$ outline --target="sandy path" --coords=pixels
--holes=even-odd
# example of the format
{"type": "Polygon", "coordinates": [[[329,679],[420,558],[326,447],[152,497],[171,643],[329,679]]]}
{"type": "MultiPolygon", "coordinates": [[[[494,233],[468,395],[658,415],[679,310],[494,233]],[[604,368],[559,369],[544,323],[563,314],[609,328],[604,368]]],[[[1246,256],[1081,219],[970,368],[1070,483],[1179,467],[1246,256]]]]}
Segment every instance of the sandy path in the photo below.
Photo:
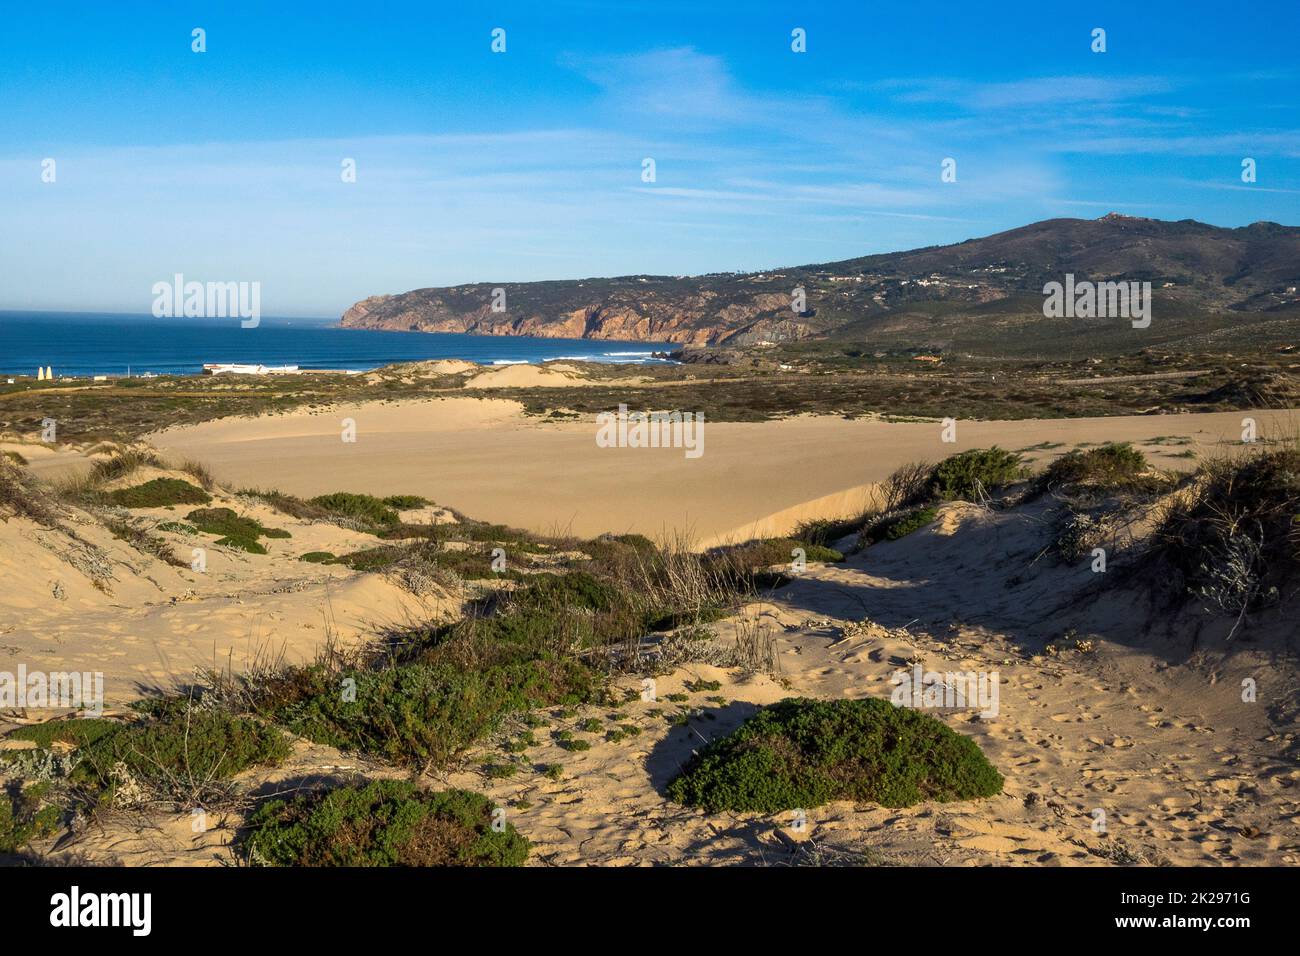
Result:
{"type": "Polygon", "coordinates": [[[165,430],[151,439],[163,451],[204,461],[228,485],[272,487],[302,496],[347,490],[376,494],[419,493],[471,516],[545,532],[567,529],[581,536],[632,531],[658,536],[667,530],[689,529],[700,544],[784,531],[809,518],[844,514],[867,500],[871,485],[908,461],[936,460],[964,449],[998,444],[1013,449],[1058,442],[1054,449],[1029,452],[1031,459],[1062,452],[1077,444],[1176,437],[1179,441],[1146,446],[1153,461],[1166,467],[1189,468],[1193,459],[1177,456],[1239,441],[1243,416],[1255,417],[1263,436],[1294,424],[1295,413],[1267,411],[1004,422],[960,422],[955,443],[942,443],[938,422],[900,423],[812,416],[764,423],[706,423],[703,455],[689,460],[681,448],[598,448],[593,421],[546,423],[523,417],[512,402],[454,398],[425,402],[372,403],[255,419],[230,419],[165,430]],[[356,421],[356,442],[341,441],[343,419],[356,421]]]}

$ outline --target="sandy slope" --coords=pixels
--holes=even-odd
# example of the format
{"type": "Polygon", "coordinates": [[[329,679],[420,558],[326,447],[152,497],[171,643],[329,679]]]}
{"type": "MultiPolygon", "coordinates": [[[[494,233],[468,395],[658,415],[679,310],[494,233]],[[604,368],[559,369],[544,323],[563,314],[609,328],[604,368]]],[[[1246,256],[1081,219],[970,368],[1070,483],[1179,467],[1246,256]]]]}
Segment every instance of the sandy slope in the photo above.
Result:
{"type": "Polygon", "coordinates": [[[1014,450],[1052,442],[1063,446],[1029,453],[1032,459],[1057,454],[1077,444],[1174,438],[1184,442],[1143,446],[1161,467],[1188,468],[1193,460],[1178,456],[1189,450],[1205,452],[1239,442],[1242,417],[1255,416],[1263,434],[1294,421],[1294,414],[1265,412],[959,423],[956,444],[941,442],[939,423],[900,423],[812,416],[765,423],[706,423],[703,456],[689,460],[680,448],[598,448],[595,422],[545,423],[523,417],[509,401],[456,398],[425,402],[375,403],[256,419],[232,419],[167,430],[151,439],[160,449],[206,462],[230,484],[272,486],[293,494],[312,495],[338,490],[421,494],[464,513],[541,532],[567,529],[581,536],[630,531],[653,535],[689,529],[700,544],[787,531],[803,519],[844,514],[871,492],[867,487],[910,460],[938,460],[963,449],[998,444],[1014,450]],[[344,418],[356,421],[357,442],[345,444],[340,437],[344,418]]]}
{"type": "MultiPolygon", "coordinates": [[[[302,523],[249,500],[219,494],[211,507],[228,506],[269,526],[291,531],[291,539],[262,539],[268,555],[253,555],[215,544],[213,535],[160,532],[178,558],[191,563],[195,547],[205,550],[206,570],[174,566],[132,548],[74,509],[67,523],[80,540],[16,516],[0,526],[0,579],[0,670],[20,660],[30,669],[104,672],[107,704],[123,704],[153,689],[172,689],[192,679],[196,667],[245,668],[259,658],[312,659],[329,632],[344,643],[444,611],[442,603],[419,600],[382,576],[356,574],[344,568],[301,562],[299,554],[324,550],[342,554],[375,546],[376,538],[330,525],[302,523]],[[112,576],[103,590],[95,585],[77,557],[89,545],[105,556],[112,576]]],[[[189,507],[135,510],[131,513],[142,523],[182,520],[189,507]]],[[[122,483],[139,483],[163,472],[143,468],[122,483]]]]}
{"type": "MultiPolygon", "coordinates": [[[[1275,705],[1294,694],[1294,663],[1267,619],[1231,655],[1224,651],[1221,629],[1207,628],[1195,648],[1185,621],[1158,622],[1142,593],[1115,579],[1100,598],[1090,571],[1034,560],[1045,531],[1037,512],[995,513],[956,503],[944,508],[936,524],[900,542],[878,545],[840,565],[813,565],[798,581],[717,628],[724,644],[740,628],[762,629],[774,639],[781,670],[775,679],[695,663],[657,680],[656,699],[568,714],[554,709],[512,778],[491,781],[474,769],[483,758],[505,759],[492,745],[468,757],[465,769],[427,784],[465,786],[488,794],[533,843],[532,865],[786,864],[808,854],[867,853],[873,862],[958,865],[1259,864],[1300,863],[1300,773],[1288,753],[1296,734],[1275,705]],[[709,814],[671,804],[662,789],[702,742],[729,731],[761,705],[792,695],[827,697],[889,696],[891,674],[919,659],[928,669],[999,672],[999,714],[977,720],[969,709],[933,712],[978,742],[1007,779],[1004,794],[987,800],[892,809],[842,802],[807,810],[807,827],[797,830],[791,814],[709,814]],[[1096,643],[1092,652],[1046,650],[1068,626],[1096,643]],[[592,715],[608,729],[631,724],[641,733],[616,742],[577,728],[592,715]],[[590,751],[568,753],[552,735],[564,728],[593,743],[590,751]],[[1240,676],[1260,677],[1259,703],[1240,701],[1240,676]],[[540,772],[554,762],[564,767],[557,781],[540,772]],[[689,688],[695,680],[718,681],[719,690],[689,688]],[[1105,833],[1094,828],[1098,810],[1105,811],[1105,833]],[[686,692],[685,704],[667,699],[686,692]]],[[[229,862],[237,818],[206,834],[193,835],[186,815],[156,817],[149,826],[119,820],[84,836],[72,848],[96,861],[217,863],[229,862]]],[[[262,792],[376,768],[327,748],[299,743],[288,766],[248,776],[247,785],[262,792]]]]}

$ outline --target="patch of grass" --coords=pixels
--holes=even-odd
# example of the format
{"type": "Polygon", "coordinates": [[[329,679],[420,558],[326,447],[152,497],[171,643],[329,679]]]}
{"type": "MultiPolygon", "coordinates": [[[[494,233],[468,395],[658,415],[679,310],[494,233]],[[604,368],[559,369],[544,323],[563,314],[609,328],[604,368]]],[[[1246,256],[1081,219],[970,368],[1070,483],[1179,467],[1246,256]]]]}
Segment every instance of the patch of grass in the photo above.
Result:
{"type": "Polygon", "coordinates": [[[941,500],[978,501],[982,497],[1025,478],[1023,460],[1019,454],[994,446],[987,449],[974,449],[954,455],[938,464],[931,474],[930,489],[933,496],[941,500]]]}
{"type": "Polygon", "coordinates": [[[153,479],[140,485],[115,490],[108,493],[107,497],[112,503],[125,508],[147,508],[162,507],[186,504],[208,504],[213,499],[205,491],[198,487],[180,479],[165,477],[153,479]]]}
{"type": "Polygon", "coordinates": [[[417,495],[393,495],[380,499],[383,505],[398,511],[427,507],[432,504],[428,499],[417,495]]]}
{"type": "Polygon", "coordinates": [[[197,480],[201,488],[206,491],[211,491],[215,485],[215,480],[209,468],[201,462],[191,459],[187,459],[179,464],[176,468],[197,480]]]}
{"type": "Polygon", "coordinates": [[[721,682],[715,681],[700,679],[689,681],[685,685],[690,692],[695,693],[720,690],[721,682]]]}
{"type": "Polygon", "coordinates": [[[251,862],[275,866],[412,866],[518,866],[528,857],[529,843],[508,821],[499,833],[492,828],[492,804],[480,795],[461,790],[427,792],[406,781],[377,780],[361,786],[350,786],[264,803],[251,817],[242,845],[251,862]]]}
{"type": "MultiPolygon", "coordinates": [[[[864,513],[858,516],[836,519],[819,519],[802,523],[796,528],[792,536],[795,540],[814,546],[831,550],[829,546],[833,543],[851,535],[855,535],[868,519],[868,515],[864,513]]],[[[817,560],[841,560],[821,558],[817,560]]]]}
{"type": "Polygon", "coordinates": [[[937,516],[937,509],[933,507],[918,507],[885,516],[863,529],[860,541],[864,546],[881,541],[891,541],[898,540],[933,522],[937,516]]]}
{"type": "Polygon", "coordinates": [[[340,564],[352,570],[371,573],[386,571],[398,563],[406,554],[405,549],[395,546],[380,546],[346,554],[333,559],[330,563],[340,564]]]}
{"type": "Polygon", "coordinates": [[[176,557],[169,543],[136,521],[120,519],[112,515],[101,515],[102,525],[112,533],[115,538],[124,541],[137,551],[151,556],[177,567],[188,567],[189,564],[176,557]]]}
{"type": "Polygon", "coordinates": [[[64,513],[53,495],[29,473],[19,468],[6,458],[0,456],[0,510],[0,519],[4,512],[28,518],[47,528],[61,527],[64,513]]]}
{"type": "Polygon", "coordinates": [[[312,551],[300,555],[299,560],[310,563],[333,563],[337,557],[331,552],[323,551],[312,551]]]}
{"type": "Polygon", "coordinates": [[[184,522],[174,521],[166,521],[161,523],[157,526],[157,530],[166,532],[192,535],[197,533],[198,529],[192,525],[184,522]]]}
{"type": "Polygon", "coordinates": [[[711,811],[776,811],[816,807],[837,799],[871,802],[893,808],[910,806],[925,800],[951,801],[991,796],[1000,792],[1004,781],[972,740],[957,733],[932,716],[879,699],[822,701],[795,697],[765,708],[728,736],[714,741],[699,751],[667,789],[674,800],[711,811]]]}
{"type": "Polygon", "coordinates": [[[121,729],[121,723],[100,718],[80,718],[74,719],[49,721],[44,723],[20,727],[7,735],[9,739],[34,741],[41,749],[49,749],[53,743],[58,742],[78,747],[87,746],[121,729]]]}
{"type": "Polygon", "coordinates": [[[382,500],[371,495],[342,492],[336,492],[310,499],[309,503],[318,507],[334,517],[348,519],[356,523],[359,529],[377,532],[400,524],[400,518],[396,511],[382,500]]]}
{"type": "Polygon", "coordinates": [[[256,554],[267,554],[265,547],[258,542],[259,537],[278,538],[290,538],[288,531],[266,528],[253,518],[239,515],[230,508],[213,508],[197,509],[187,514],[186,519],[199,531],[220,536],[216,544],[230,547],[256,554]]]}
{"type": "Polygon", "coordinates": [[[126,449],[107,459],[96,461],[92,467],[90,475],[93,484],[103,484],[116,480],[147,466],[161,468],[167,468],[166,464],[152,451],[145,449],[126,449]]]}
{"type": "Polygon", "coordinates": [[[591,733],[598,733],[602,731],[604,727],[603,723],[598,718],[586,718],[578,724],[578,729],[584,732],[591,733]]]}

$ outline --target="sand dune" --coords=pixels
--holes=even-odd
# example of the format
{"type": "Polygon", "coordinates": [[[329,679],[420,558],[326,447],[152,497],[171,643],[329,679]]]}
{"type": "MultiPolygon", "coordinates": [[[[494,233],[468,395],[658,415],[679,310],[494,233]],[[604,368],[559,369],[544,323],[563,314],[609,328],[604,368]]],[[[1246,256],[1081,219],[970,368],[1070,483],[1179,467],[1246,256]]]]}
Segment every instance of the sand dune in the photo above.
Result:
{"type": "Polygon", "coordinates": [[[167,430],[151,437],[163,451],[205,461],[227,484],[273,486],[293,494],[312,495],[338,490],[419,494],[473,516],[543,532],[566,529],[585,537],[609,531],[649,534],[689,531],[700,545],[760,533],[783,533],[804,519],[843,515],[876,482],[907,461],[940,459],[967,448],[1000,444],[1039,460],[1085,442],[1132,441],[1142,445],[1156,464],[1171,468],[1191,468],[1186,451],[1209,453],[1239,445],[1242,418],[1251,414],[1265,434],[1294,420],[1292,413],[1267,411],[1108,418],[959,423],[956,443],[941,442],[939,422],[896,423],[828,417],[805,417],[762,423],[706,423],[704,455],[689,460],[680,448],[598,448],[594,421],[546,423],[524,417],[514,403],[458,398],[430,402],[374,403],[255,419],[232,419],[167,430]],[[348,417],[357,423],[356,443],[341,441],[341,421],[348,417]]]}

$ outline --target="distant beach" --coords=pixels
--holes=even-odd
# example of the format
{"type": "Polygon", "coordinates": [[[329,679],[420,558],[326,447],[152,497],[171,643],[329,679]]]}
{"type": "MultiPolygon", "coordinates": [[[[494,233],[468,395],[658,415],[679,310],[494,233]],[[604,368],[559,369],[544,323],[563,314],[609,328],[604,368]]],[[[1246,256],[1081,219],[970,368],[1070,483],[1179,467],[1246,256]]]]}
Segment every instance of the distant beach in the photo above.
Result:
{"type": "Polygon", "coordinates": [[[37,367],[51,367],[56,376],[168,374],[198,375],[204,363],[238,363],[274,366],[295,365],[303,369],[367,370],[396,362],[459,358],[485,365],[531,363],[560,359],[621,364],[641,364],[666,361],[653,355],[676,347],[666,343],[356,330],[338,328],[332,319],[265,317],[257,328],[243,330],[237,320],[168,319],[122,314],[0,311],[0,373],[7,375],[35,375],[37,367]]]}

